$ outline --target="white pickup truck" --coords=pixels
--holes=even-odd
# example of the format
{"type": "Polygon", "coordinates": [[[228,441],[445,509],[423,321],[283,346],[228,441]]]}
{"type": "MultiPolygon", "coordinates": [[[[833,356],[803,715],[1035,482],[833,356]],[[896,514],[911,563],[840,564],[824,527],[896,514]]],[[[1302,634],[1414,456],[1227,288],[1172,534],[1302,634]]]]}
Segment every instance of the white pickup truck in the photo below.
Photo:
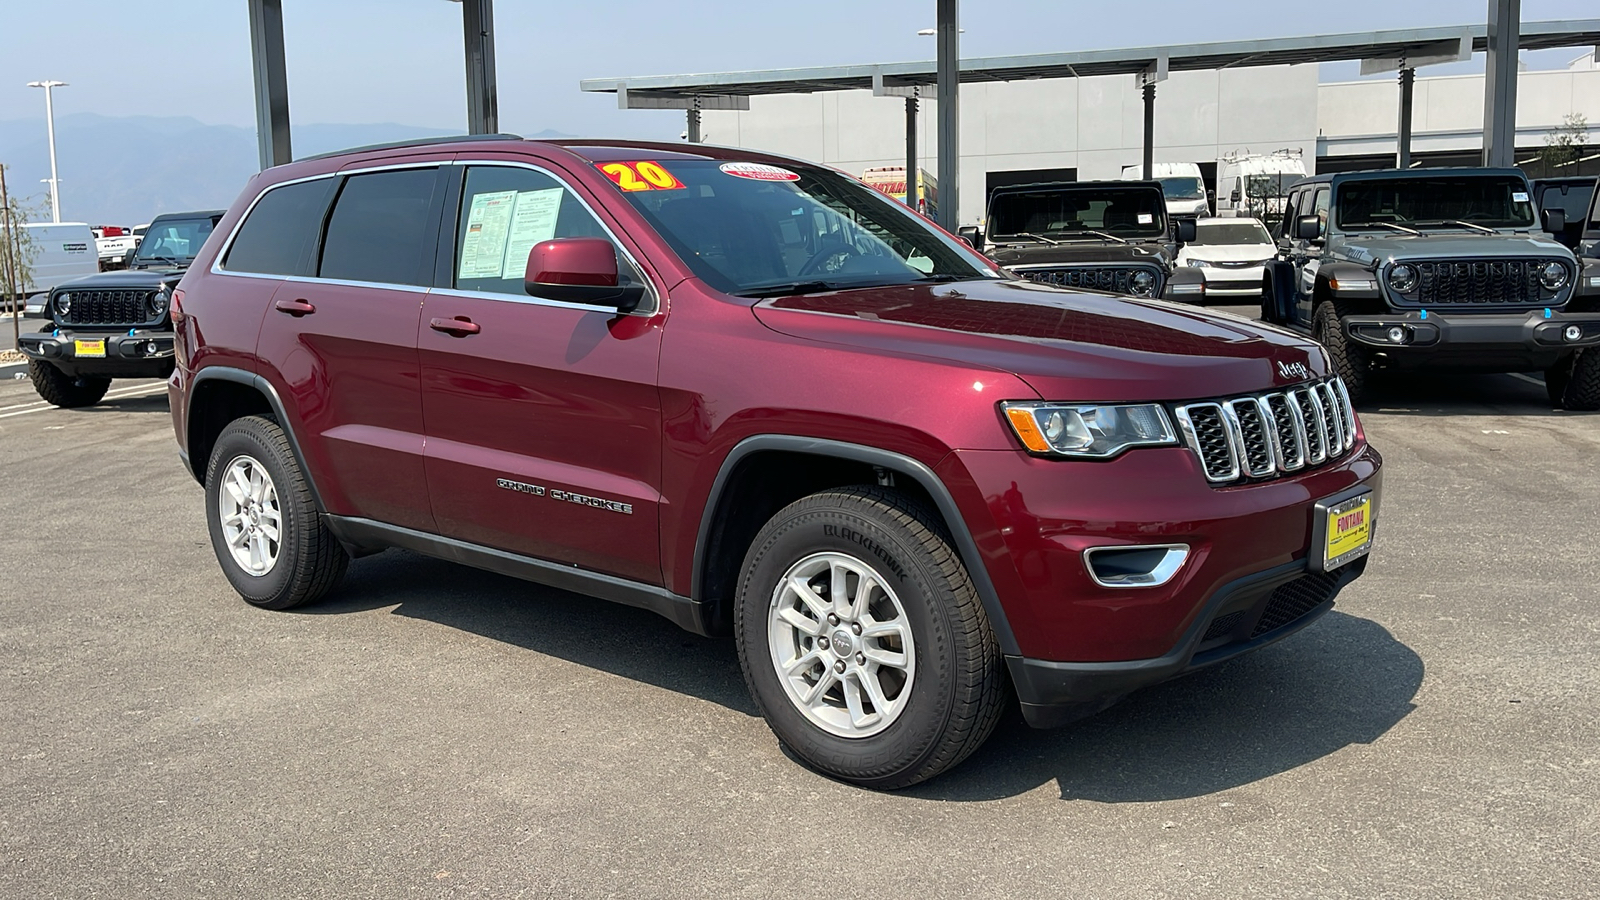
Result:
{"type": "Polygon", "coordinates": [[[138,240],[135,236],[132,229],[121,226],[93,226],[93,231],[100,271],[123,268],[125,255],[137,246],[138,240]]]}

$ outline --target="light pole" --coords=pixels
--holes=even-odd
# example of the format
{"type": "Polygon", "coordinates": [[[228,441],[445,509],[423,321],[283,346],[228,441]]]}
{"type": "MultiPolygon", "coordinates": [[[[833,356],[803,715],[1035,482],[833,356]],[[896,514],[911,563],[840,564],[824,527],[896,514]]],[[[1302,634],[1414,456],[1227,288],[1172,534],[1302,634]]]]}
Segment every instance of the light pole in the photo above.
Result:
{"type": "Polygon", "coordinates": [[[918,35],[933,35],[936,39],[936,92],[938,120],[936,142],[938,161],[939,202],[936,221],[948,231],[954,232],[958,225],[959,195],[959,96],[959,34],[965,30],[958,27],[958,0],[936,0],[936,28],[919,30],[918,35]]]}
{"type": "Polygon", "coordinates": [[[28,83],[29,87],[41,88],[45,89],[48,139],[51,173],[49,181],[50,187],[52,223],[60,223],[60,213],[57,166],[53,119],[53,88],[68,86],[68,83],[59,81],[37,81],[28,83]]]}

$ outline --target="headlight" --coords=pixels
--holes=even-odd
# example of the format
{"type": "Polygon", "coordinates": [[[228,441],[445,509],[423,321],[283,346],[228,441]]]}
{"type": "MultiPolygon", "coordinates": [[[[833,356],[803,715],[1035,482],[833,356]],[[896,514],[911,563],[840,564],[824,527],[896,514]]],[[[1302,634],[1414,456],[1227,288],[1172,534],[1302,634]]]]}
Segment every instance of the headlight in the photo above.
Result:
{"type": "Polygon", "coordinates": [[[1136,296],[1145,297],[1150,297],[1154,293],[1155,277],[1151,272],[1142,269],[1135,272],[1131,278],[1130,287],[1131,293],[1136,296]]]}
{"type": "Polygon", "coordinates": [[[1209,267],[1210,263],[1205,260],[1190,258],[1186,263],[1187,266],[1195,268],[1202,268],[1209,267]]]}
{"type": "Polygon", "coordinates": [[[70,313],[72,297],[71,293],[63,293],[56,299],[56,307],[59,313],[64,316],[70,313]]]}
{"type": "Polygon", "coordinates": [[[1388,275],[1388,283],[1390,288],[1399,293],[1409,293],[1417,288],[1418,280],[1418,272],[1412,265],[1402,264],[1392,268],[1388,275]]]}
{"type": "Polygon", "coordinates": [[[149,296],[148,303],[152,318],[161,316],[166,312],[168,305],[168,299],[167,294],[163,291],[156,291],[149,296]]]}
{"type": "Polygon", "coordinates": [[[1551,260],[1539,268],[1539,279],[1541,284],[1545,289],[1553,291],[1558,290],[1566,284],[1568,276],[1567,268],[1559,262],[1551,260]]]}
{"type": "Polygon", "coordinates": [[[1037,402],[1008,402],[1003,405],[1004,412],[1019,439],[1030,452],[1073,457],[1100,458],[1111,457],[1131,447],[1176,444],[1176,434],[1164,408],[1153,404],[1129,405],[1067,405],[1037,402]]]}

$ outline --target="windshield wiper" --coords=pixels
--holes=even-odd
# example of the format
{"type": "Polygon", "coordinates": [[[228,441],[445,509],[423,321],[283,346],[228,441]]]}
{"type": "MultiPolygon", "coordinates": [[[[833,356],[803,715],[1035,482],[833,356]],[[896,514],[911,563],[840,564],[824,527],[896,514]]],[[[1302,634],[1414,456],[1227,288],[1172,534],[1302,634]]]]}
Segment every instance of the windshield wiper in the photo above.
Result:
{"type": "Polygon", "coordinates": [[[1013,236],[1029,238],[1033,240],[1051,245],[1059,245],[1061,242],[1032,233],[1024,232],[1018,232],[1013,236]]]}
{"type": "Polygon", "coordinates": [[[764,298],[824,292],[834,290],[840,287],[835,282],[815,281],[800,281],[788,283],[756,286],[746,290],[735,292],[735,296],[750,298],[764,298]]]}
{"type": "Polygon", "coordinates": [[[1422,236],[1424,232],[1394,223],[1377,221],[1372,222],[1356,223],[1343,227],[1353,227],[1357,228],[1368,227],[1382,227],[1403,233],[1415,236],[1422,236]]]}
{"type": "Polygon", "coordinates": [[[175,266],[183,264],[178,258],[164,255],[155,255],[153,256],[140,257],[136,256],[133,261],[135,263],[157,261],[166,262],[175,266]]]}
{"type": "Polygon", "coordinates": [[[1500,233],[1494,229],[1471,222],[1460,220],[1445,220],[1440,224],[1454,225],[1477,231],[1481,233],[1493,235],[1497,235],[1500,233]]]}
{"type": "Polygon", "coordinates": [[[1124,244],[1128,244],[1128,241],[1120,237],[1105,232],[1092,230],[1085,230],[1077,233],[1087,234],[1124,244]]]}

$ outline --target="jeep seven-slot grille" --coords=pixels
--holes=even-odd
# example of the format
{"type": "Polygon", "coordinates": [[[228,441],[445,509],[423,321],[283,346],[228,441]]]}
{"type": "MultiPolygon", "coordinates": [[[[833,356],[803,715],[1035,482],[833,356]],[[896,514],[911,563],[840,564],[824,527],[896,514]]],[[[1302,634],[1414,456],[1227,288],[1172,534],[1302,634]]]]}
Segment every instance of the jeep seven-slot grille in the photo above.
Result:
{"type": "Polygon", "coordinates": [[[1336,378],[1269,394],[1187,404],[1177,407],[1177,417],[1185,443],[1198,455],[1209,482],[1226,483],[1248,478],[1267,478],[1332,461],[1353,448],[1355,441],[1355,418],[1347,390],[1340,380],[1336,378]]]}
{"type": "Polygon", "coordinates": [[[147,307],[147,298],[154,292],[148,288],[126,289],[75,290],[68,292],[70,296],[70,306],[68,312],[61,317],[64,324],[75,325],[133,325],[150,321],[151,315],[147,307]]]}
{"type": "Polygon", "coordinates": [[[1552,259],[1529,258],[1502,260],[1446,260],[1409,263],[1418,271],[1418,290],[1411,296],[1395,294],[1393,298],[1398,305],[1427,307],[1461,305],[1532,305],[1552,302],[1554,298],[1548,291],[1542,292],[1538,279],[1538,269],[1552,259]]]}
{"type": "Polygon", "coordinates": [[[1138,295],[1157,297],[1161,294],[1163,277],[1159,268],[1138,265],[1122,266],[1092,265],[1061,265],[1063,266],[1011,267],[1016,274],[1035,282],[1064,287],[1087,289],[1134,295],[1133,280],[1136,272],[1148,272],[1151,277],[1150,293],[1138,295]]]}

